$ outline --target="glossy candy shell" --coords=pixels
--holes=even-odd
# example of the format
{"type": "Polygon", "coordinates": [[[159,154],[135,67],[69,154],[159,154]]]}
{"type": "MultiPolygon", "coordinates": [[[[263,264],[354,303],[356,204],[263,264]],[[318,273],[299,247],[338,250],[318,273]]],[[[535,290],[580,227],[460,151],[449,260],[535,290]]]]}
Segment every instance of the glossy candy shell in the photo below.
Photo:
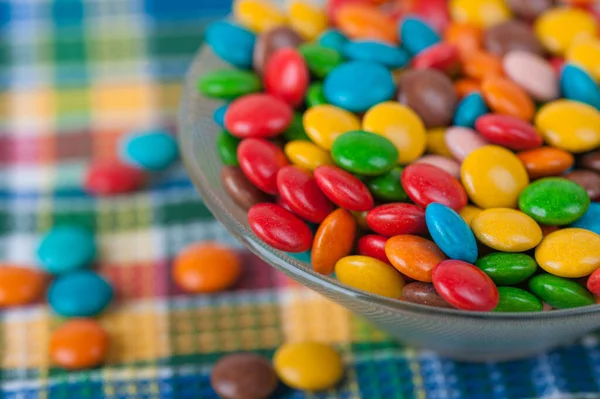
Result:
{"type": "Polygon", "coordinates": [[[242,141],[238,147],[238,158],[241,168],[248,179],[260,189],[269,194],[277,194],[277,184],[276,180],[279,169],[287,165],[287,160],[283,152],[279,147],[265,140],[250,138],[242,141]]]}
{"type": "Polygon", "coordinates": [[[463,208],[467,203],[467,196],[460,182],[447,172],[437,167],[430,165],[429,164],[412,164],[405,168],[402,175],[402,184],[409,197],[418,205],[425,207],[431,203],[436,202],[446,205],[457,211],[463,208]]]}
{"type": "Polygon", "coordinates": [[[252,94],[240,98],[232,102],[227,109],[225,116],[225,127],[228,132],[239,138],[270,138],[278,135],[288,128],[293,119],[293,112],[291,107],[281,100],[271,95],[265,94],[252,94]]]}
{"type": "Polygon", "coordinates": [[[333,205],[321,191],[310,173],[296,166],[285,166],[278,171],[277,178],[278,191],[281,197],[292,210],[295,214],[308,221],[314,223],[321,223],[333,210],[333,205]]]}
{"type": "Polygon", "coordinates": [[[314,172],[314,176],[319,187],[328,198],[335,204],[343,208],[354,211],[365,211],[369,210],[373,207],[374,203],[372,196],[365,184],[351,174],[337,167],[324,165],[317,168],[314,172]]]}
{"type": "Polygon", "coordinates": [[[399,203],[389,203],[373,208],[367,215],[367,223],[370,229],[379,234],[389,237],[397,235],[410,234],[418,235],[423,234],[427,231],[425,220],[425,213],[423,209],[413,204],[399,203]]]}
{"type": "Polygon", "coordinates": [[[294,252],[294,253],[307,251],[311,246],[313,235],[307,224],[294,215],[290,212],[277,205],[269,203],[264,203],[253,206],[248,212],[248,221],[253,232],[262,240],[269,245],[277,249],[287,252],[294,252]]]}
{"type": "Polygon", "coordinates": [[[346,210],[340,208],[329,214],[323,221],[319,227],[314,237],[311,255],[311,262],[314,270],[319,273],[327,275],[332,273],[337,262],[342,258],[349,255],[352,251],[356,235],[357,225],[353,216],[346,210]]]}

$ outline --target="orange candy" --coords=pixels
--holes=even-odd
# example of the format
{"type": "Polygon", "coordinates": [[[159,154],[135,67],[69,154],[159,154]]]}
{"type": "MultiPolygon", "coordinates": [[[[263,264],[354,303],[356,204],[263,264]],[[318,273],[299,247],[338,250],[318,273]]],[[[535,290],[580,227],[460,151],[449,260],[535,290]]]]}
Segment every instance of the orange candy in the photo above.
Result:
{"type": "Polygon", "coordinates": [[[501,58],[495,55],[481,51],[476,51],[466,54],[462,59],[463,73],[467,76],[474,79],[480,80],[491,75],[503,76],[503,67],[501,58]]]}
{"type": "Polygon", "coordinates": [[[535,179],[543,177],[554,176],[558,176],[571,167],[574,163],[574,158],[572,154],[564,150],[550,147],[543,147],[520,152],[516,155],[523,163],[531,179],[535,179]]]}
{"type": "Polygon", "coordinates": [[[516,84],[509,80],[498,76],[489,76],[482,81],[482,93],[488,105],[494,112],[510,115],[528,122],[532,120],[535,110],[535,106],[533,101],[529,95],[520,87],[516,84]]]}
{"type": "Polygon", "coordinates": [[[432,282],[432,271],[438,264],[447,259],[443,252],[437,246],[434,242],[418,236],[408,235],[398,235],[387,240],[385,247],[385,252],[389,260],[396,269],[405,275],[415,280],[423,282],[432,282]]]}
{"type": "Polygon", "coordinates": [[[99,323],[91,319],[77,318],[68,321],[52,334],[50,345],[50,355],[54,364],[60,367],[71,370],[79,370],[98,366],[104,362],[109,346],[109,337],[105,330],[101,327],[99,323]]]}
{"type": "Polygon", "coordinates": [[[454,84],[454,86],[458,96],[462,98],[473,92],[480,92],[481,90],[480,84],[478,80],[467,78],[457,80],[454,84]]]}
{"type": "Polygon", "coordinates": [[[184,250],[175,258],[172,274],[173,279],[178,286],[186,292],[195,293],[208,293],[220,291],[230,287],[237,281],[242,271],[240,258],[233,249],[214,242],[208,242],[191,245],[184,250]]]}
{"type": "Polygon", "coordinates": [[[341,7],[337,12],[337,21],[339,29],[350,38],[355,39],[366,39],[379,40],[391,43],[397,43],[397,36],[396,27],[391,18],[383,13],[374,6],[361,3],[349,3],[341,7]]]}
{"type": "Polygon", "coordinates": [[[327,275],[333,272],[336,262],[342,258],[350,254],[354,245],[356,230],[356,222],[353,216],[347,210],[340,208],[329,214],[320,225],[315,235],[312,246],[311,259],[314,270],[319,273],[327,275]]]}
{"type": "Polygon", "coordinates": [[[28,268],[10,265],[0,265],[0,307],[16,306],[28,304],[33,302],[41,296],[46,284],[46,278],[42,273],[28,268]]]}
{"type": "Polygon", "coordinates": [[[460,53],[464,56],[472,52],[479,50],[482,46],[483,35],[481,30],[479,27],[466,23],[453,23],[449,25],[444,34],[444,41],[448,43],[453,44],[459,49],[460,53]]]}

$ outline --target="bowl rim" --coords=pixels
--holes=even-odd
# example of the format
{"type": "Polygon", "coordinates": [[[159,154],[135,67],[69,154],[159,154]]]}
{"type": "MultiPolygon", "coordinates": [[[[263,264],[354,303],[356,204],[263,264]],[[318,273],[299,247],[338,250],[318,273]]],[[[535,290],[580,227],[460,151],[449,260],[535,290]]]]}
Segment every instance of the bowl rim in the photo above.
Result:
{"type": "Polygon", "coordinates": [[[393,312],[405,312],[417,314],[437,315],[469,320],[478,319],[505,321],[540,321],[600,314],[600,304],[567,309],[559,309],[543,312],[517,312],[513,313],[469,311],[428,306],[385,297],[363,291],[342,283],[338,280],[317,273],[305,263],[292,258],[284,252],[271,248],[254,234],[246,223],[242,223],[233,216],[210,188],[208,180],[197,162],[197,157],[193,150],[193,135],[202,133],[198,131],[199,124],[194,123],[193,109],[198,107],[198,102],[210,102],[198,93],[196,84],[204,57],[215,57],[206,45],[202,44],[194,56],[186,75],[181,97],[178,115],[178,140],[183,162],[204,203],[214,216],[225,228],[254,253],[266,262],[294,279],[302,278],[337,294],[369,302],[393,312]]]}

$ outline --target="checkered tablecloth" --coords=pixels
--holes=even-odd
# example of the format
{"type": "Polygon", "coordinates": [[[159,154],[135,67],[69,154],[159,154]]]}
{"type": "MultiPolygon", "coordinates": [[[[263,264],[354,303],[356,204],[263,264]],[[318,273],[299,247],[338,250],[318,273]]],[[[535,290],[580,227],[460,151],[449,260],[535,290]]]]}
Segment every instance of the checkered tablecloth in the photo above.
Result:
{"type": "Polygon", "coordinates": [[[95,230],[100,248],[97,269],[112,281],[118,294],[115,304],[99,318],[113,339],[106,367],[90,371],[71,373],[49,366],[48,337],[61,322],[43,303],[23,309],[2,311],[0,329],[0,390],[3,398],[149,398],[215,398],[208,381],[211,365],[223,354],[238,351],[257,351],[269,357],[283,341],[309,339],[328,342],[339,348],[347,365],[346,377],[339,389],[312,396],[280,386],[276,398],[459,398],[600,397],[600,355],[600,347],[596,335],[538,358],[503,364],[467,364],[441,359],[430,353],[405,348],[343,308],[297,285],[246,252],[245,274],[234,290],[216,295],[184,296],[172,285],[169,272],[171,257],[187,244],[211,238],[239,246],[206,210],[181,166],[151,177],[146,190],[130,195],[104,199],[90,198],[80,190],[81,178],[89,159],[114,158],[116,140],[127,131],[163,126],[173,131],[181,80],[194,52],[200,46],[207,19],[227,13],[229,2],[211,0],[0,0],[0,260],[33,266],[36,243],[41,233],[58,223],[76,223],[95,230]]]}

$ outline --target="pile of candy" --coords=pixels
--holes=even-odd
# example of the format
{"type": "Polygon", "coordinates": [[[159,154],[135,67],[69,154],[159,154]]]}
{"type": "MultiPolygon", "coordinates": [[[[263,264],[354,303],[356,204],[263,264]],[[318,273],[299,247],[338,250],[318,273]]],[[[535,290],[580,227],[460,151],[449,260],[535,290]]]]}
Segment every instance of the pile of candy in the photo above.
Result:
{"type": "Polygon", "coordinates": [[[600,107],[600,17],[590,1],[448,0],[413,1],[329,0],[323,8],[309,2],[293,1],[285,8],[264,0],[238,0],[233,7],[236,22],[220,21],[209,26],[205,39],[216,55],[238,69],[220,69],[199,78],[198,89],[205,96],[231,101],[216,110],[214,120],[224,129],[215,143],[223,163],[222,184],[235,202],[247,210],[250,227],[260,239],[278,250],[310,256],[313,270],[368,292],[416,303],[475,311],[519,312],[569,308],[594,304],[600,295],[600,107]]]}

